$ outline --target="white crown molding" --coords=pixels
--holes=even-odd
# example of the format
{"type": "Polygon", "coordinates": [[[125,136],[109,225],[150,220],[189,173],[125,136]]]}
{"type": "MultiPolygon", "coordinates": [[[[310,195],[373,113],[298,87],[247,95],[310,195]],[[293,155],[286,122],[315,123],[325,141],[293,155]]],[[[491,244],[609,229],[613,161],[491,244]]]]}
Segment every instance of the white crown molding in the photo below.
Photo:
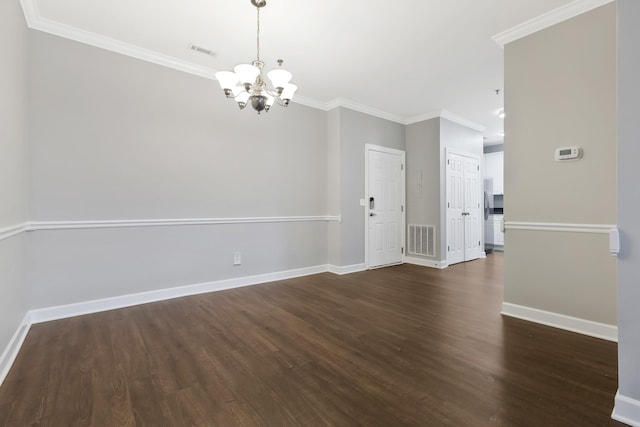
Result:
{"type": "Polygon", "coordinates": [[[484,126],[468,120],[446,110],[439,110],[411,117],[405,120],[405,125],[409,125],[432,119],[437,118],[445,119],[455,123],[480,132],[484,132],[486,129],[484,126]]]}
{"type": "Polygon", "coordinates": [[[0,241],[2,241],[9,238],[19,234],[25,231],[28,231],[29,224],[25,222],[26,223],[22,223],[9,226],[0,229],[0,241]]]}
{"type": "Polygon", "coordinates": [[[429,120],[436,118],[441,118],[442,116],[442,110],[439,110],[435,111],[426,113],[416,116],[411,117],[405,120],[405,125],[409,125],[429,120]]]}
{"type": "MultiPolygon", "coordinates": [[[[20,0],[27,24],[30,28],[75,41],[173,69],[213,80],[217,70],[127,43],[95,33],[48,19],[41,16],[38,9],[37,0],[20,0]]],[[[479,131],[485,131],[483,127],[444,110],[425,114],[408,119],[405,117],[364,105],[347,99],[337,98],[326,103],[296,94],[293,103],[325,111],[329,111],[338,107],[343,107],[375,117],[406,125],[433,118],[438,116],[479,131]]]]}
{"type": "Polygon", "coordinates": [[[502,306],[501,314],[507,316],[529,321],[565,330],[614,342],[618,342],[618,328],[615,326],[573,317],[569,316],[537,309],[504,302],[502,306]]]}
{"type": "Polygon", "coordinates": [[[325,111],[329,111],[339,107],[347,108],[359,112],[375,117],[383,119],[402,124],[405,124],[406,120],[404,117],[395,114],[380,110],[343,98],[337,98],[325,104],[325,111]]]}
{"type": "Polygon", "coordinates": [[[561,223],[524,222],[518,222],[508,221],[504,223],[504,230],[516,230],[539,231],[566,232],[600,234],[608,234],[611,229],[617,228],[617,225],[605,224],[583,224],[561,223]]]}
{"type": "Polygon", "coordinates": [[[502,47],[509,43],[574,17],[614,1],[615,0],[577,0],[525,22],[492,37],[495,42],[502,47]]]}
{"type": "Polygon", "coordinates": [[[292,103],[301,105],[323,111],[328,111],[327,104],[317,100],[299,95],[297,95],[293,98],[292,103]]]}
{"type": "Polygon", "coordinates": [[[441,114],[441,118],[445,119],[480,132],[483,132],[487,129],[483,126],[473,122],[465,119],[457,115],[446,110],[442,110],[441,114]]]}
{"type": "Polygon", "coordinates": [[[634,427],[640,427],[640,401],[623,395],[619,391],[616,393],[614,410],[611,417],[615,420],[634,427]]]}
{"type": "Polygon", "coordinates": [[[201,65],[178,59],[157,52],[84,30],[41,17],[38,10],[36,0],[21,0],[27,23],[30,28],[89,45],[149,62],[209,79],[214,79],[215,70],[201,65]]]}

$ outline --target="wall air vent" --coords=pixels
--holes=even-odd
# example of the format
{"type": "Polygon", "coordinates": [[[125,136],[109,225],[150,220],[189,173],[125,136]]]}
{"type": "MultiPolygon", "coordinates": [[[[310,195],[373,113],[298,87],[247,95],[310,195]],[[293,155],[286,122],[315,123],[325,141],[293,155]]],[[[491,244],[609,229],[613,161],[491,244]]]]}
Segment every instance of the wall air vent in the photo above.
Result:
{"type": "Polygon", "coordinates": [[[409,225],[409,230],[408,255],[416,255],[434,257],[435,255],[435,226],[431,225],[409,225]]]}
{"type": "Polygon", "coordinates": [[[209,49],[199,46],[193,44],[189,44],[187,49],[197,52],[210,56],[215,56],[216,54],[215,52],[209,49]]]}

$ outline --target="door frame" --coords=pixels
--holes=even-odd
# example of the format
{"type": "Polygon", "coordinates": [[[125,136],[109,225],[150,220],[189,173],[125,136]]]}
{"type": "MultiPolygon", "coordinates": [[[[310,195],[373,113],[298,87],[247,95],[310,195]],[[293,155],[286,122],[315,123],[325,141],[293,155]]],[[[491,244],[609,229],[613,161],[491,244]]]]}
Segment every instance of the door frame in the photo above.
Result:
{"type": "Polygon", "coordinates": [[[370,266],[369,245],[369,215],[370,211],[367,201],[369,197],[369,153],[372,151],[380,152],[388,154],[399,155],[401,159],[402,170],[401,181],[401,230],[401,255],[402,253],[401,263],[405,263],[406,251],[405,252],[406,244],[406,151],[386,147],[373,144],[365,144],[365,187],[364,200],[365,246],[365,264],[367,269],[378,268],[370,266]]]}
{"type": "MultiPolygon", "coordinates": [[[[447,160],[450,154],[473,159],[478,160],[480,180],[478,180],[479,184],[477,189],[479,196],[479,200],[483,199],[483,193],[484,159],[483,155],[479,157],[471,153],[447,147],[444,148],[444,157],[443,161],[444,173],[441,177],[444,181],[443,195],[442,199],[442,209],[441,213],[444,220],[441,223],[441,227],[443,231],[444,238],[442,242],[442,249],[444,250],[446,263],[449,265],[449,252],[447,249],[447,240],[449,237],[447,233],[448,216],[447,201],[448,187],[449,183],[447,178],[448,170],[447,160]]],[[[483,258],[484,250],[484,221],[479,221],[479,236],[481,240],[480,247],[480,258],[483,258]]]]}

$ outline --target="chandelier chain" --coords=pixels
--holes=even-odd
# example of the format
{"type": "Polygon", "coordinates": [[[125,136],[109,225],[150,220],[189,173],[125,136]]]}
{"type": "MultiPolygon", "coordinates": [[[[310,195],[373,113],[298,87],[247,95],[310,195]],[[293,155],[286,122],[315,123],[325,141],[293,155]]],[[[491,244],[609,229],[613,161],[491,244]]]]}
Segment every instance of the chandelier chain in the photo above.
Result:
{"type": "Polygon", "coordinates": [[[257,55],[257,61],[260,61],[260,7],[257,7],[257,55]]]}

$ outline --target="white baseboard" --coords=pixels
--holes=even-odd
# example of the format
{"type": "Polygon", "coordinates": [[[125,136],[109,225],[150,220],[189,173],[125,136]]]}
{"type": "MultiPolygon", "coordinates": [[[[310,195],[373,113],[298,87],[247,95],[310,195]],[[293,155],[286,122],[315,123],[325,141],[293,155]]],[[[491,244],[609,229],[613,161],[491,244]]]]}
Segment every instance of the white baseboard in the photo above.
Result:
{"type": "Polygon", "coordinates": [[[615,404],[612,416],[614,420],[627,424],[634,427],[640,427],[640,401],[621,395],[618,389],[615,399],[615,404]]]}
{"type": "Polygon", "coordinates": [[[188,296],[254,285],[322,273],[329,272],[342,275],[366,270],[366,264],[340,267],[327,265],[322,265],[285,271],[196,284],[108,298],[52,307],[30,310],[0,357],[0,386],[4,380],[14,362],[28,332],[32,324],[34,324],[105,311],[188,296]]]}
{"type": "Polygon", "coordinates": [[[529,321],[594,337],[614,342],[618,342],[618,330],[617,326],[595,322],[551,312],[504,302],[502,306],[502,310],[501,314],[507,316],[529,321]]]}
{"type": "Polygon", "coordinates": [[[14,362],[31,326],[30,317],[30,313],[27,312],[21,323],[9,342],[9,343],[0,357],[0,385],[2,384],[8,374],[10,369],[14,362]]]}
{"type": "Polygon", "coordinates": [[[257,275],[224,280],[151,291],[65,305],[31,310],[30,314],[31,323],[38,323],[105,311],[176,298],[254,285],[316,274],[329,271],[326,265],[317,266],[280,272],[257,275]]]}
{"type": "Polygon", "coordinates": [[[342,266],[328,265],[328,271],[335,274],[340,275],[344,275],[363,271],[367,270],[366,264],[357,264],[353,265],[347,266],[342,266]]]}
{"type": "Polygon", "coordinates": [[[439,269],[444,269],[448,267],[447,261],[438,261],[420,258],[412,257],[405,257],[403,262],[410,264],[439,269]]]}

